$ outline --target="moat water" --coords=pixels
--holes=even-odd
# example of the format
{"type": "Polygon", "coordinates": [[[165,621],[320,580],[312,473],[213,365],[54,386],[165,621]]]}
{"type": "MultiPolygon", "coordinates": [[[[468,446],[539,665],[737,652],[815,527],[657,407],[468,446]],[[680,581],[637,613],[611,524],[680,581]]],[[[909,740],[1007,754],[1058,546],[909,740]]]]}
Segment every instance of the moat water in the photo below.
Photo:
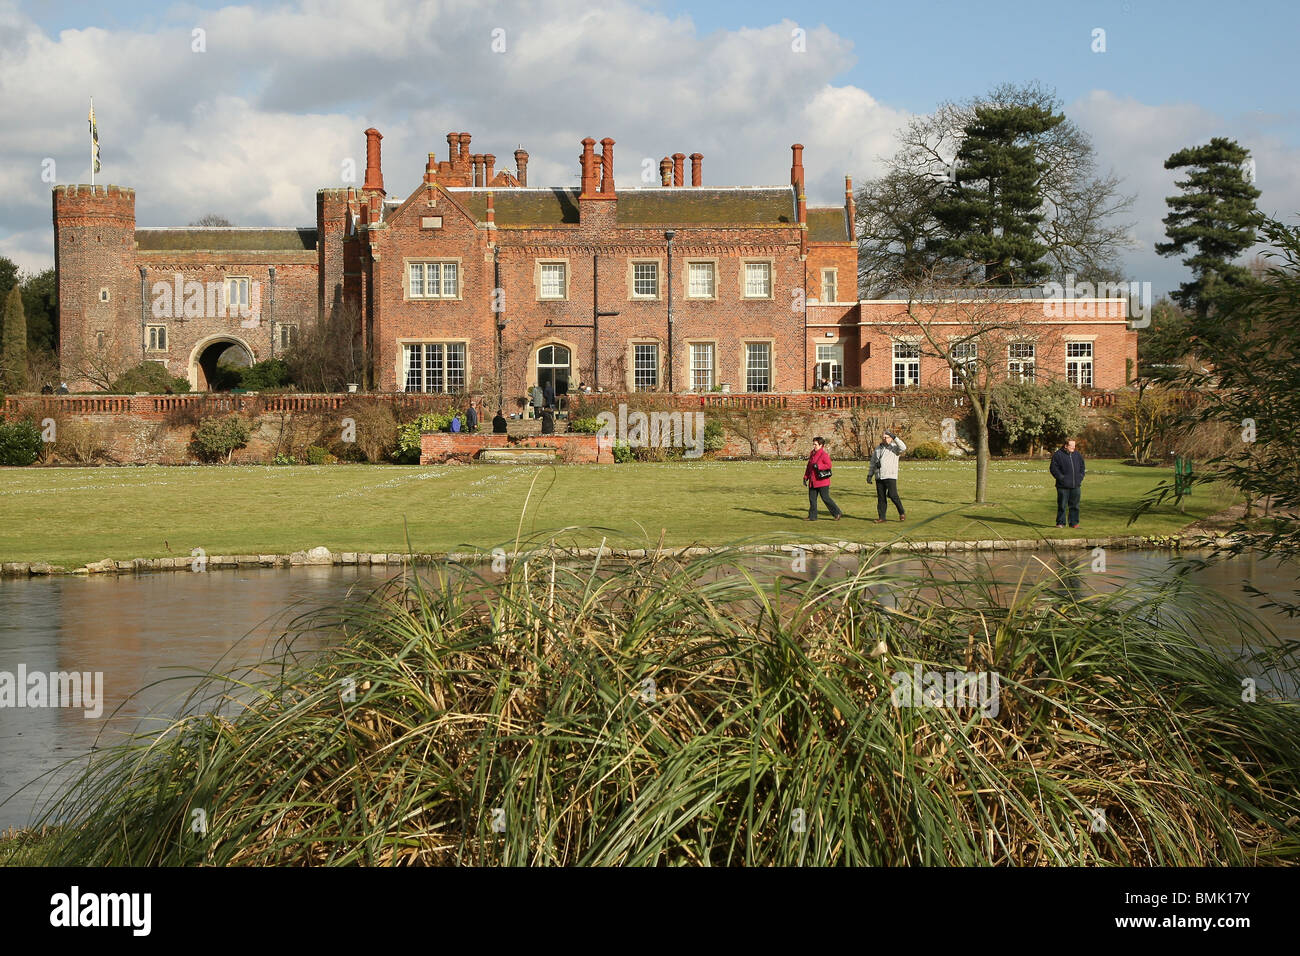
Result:
{"type": "MultiPolygon", "coordinates": [[[[289,569],[219,570],[202,573],[0,579],[0,674],[74,672],[104,675],[97,715],[87,716],[85,707],[0,707],[0,829],[26,825],[54,788],[76,771],[92,748],[120,740],[125,733],[154,728],[187,709],[187,698],[207,672],[231,673],[257,664],[284,649],[278,639],[297,615],[346,600],[351,588],[367,588],[393,577],[394,568],[305,567],[289,569]]],[[[1294,569],[1251,558],[1236,558],[1192,572],[1191,579],[1222,601],[1245,604],[1242,581],[1283,598],[1296,586],[1294,569]]],[[[1102,590],[1169,570],[1167,553],[1109,551],[1105,575],[1079,573],[1074,585],[1086,591],[1102,590]]],[[[999,552],[963,558],[983,564],[1002,582],[1047,574],[1055,562],[1043,554],[999,552]]],[[[1300,641],[1300,620],[1261,611],[1260,622],[1283,639],[1300,641]]],[[[1229,655],[1240,650],[1240,635],[1207,632],[1203,641],[1229,655]]],[[[312,653],[326,637],[308,634],[295,640],[295,652],[312,653]]],[[[1085,570],[1093,559],[1084,551],[1069,561],[1085,570]]],[[[807,571],[816,573],[819,559],[812,555],[807,571]]]]}

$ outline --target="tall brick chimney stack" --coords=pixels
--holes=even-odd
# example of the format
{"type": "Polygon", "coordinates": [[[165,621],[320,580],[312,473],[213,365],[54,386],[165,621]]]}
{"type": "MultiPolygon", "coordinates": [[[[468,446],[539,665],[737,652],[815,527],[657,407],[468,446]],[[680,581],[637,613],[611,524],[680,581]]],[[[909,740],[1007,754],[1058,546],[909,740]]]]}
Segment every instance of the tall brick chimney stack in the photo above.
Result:
{"type": "Polygon", "coordinates": [[[580,158],[581,168],[581,197],[590,197],[596,193],[596,182],[594,149],[595,141],[593,137],[587,137],[582,140],[583,151],[580,158]]]}
{"type": "Polygon", "coordinates": [[[377,190],[382,193],[384,189],[381,165],[381,155],[380,142],[382,138],[380,131],[372,127],[364,131],[367,138],[366,172],[363,186],[363,190],[377,190]]]}
{"type": "Polygon", "coordinates": [[[702,185],[702,154],[695,152],[690,155],[691,163],[691,186],[698,187],[702,185]]]}
{"type": "Polygon", "coordinates": [[[527,168],[529,157],[529,153],[520,147],[515,150],[514,155],[516,163],[517,173],[516,177],[521,187],[527,187],[527,168]]]}
{"type": "Polygon", "coordinates": [[[471,135],[467,132],[462,132],[458,134],[459,151],[457,158],[463,165],[470,161],[469,149],[471,140],[471,135]]]}
{"type": "Polygon", "coordinates": [[[451,132],[446,135],[448,146],[448,161],[454,165],[457,159],[459,139],[459,133],[451,132]]]}
{"type": "Polygon", "coordinates": [[[801,256],[806,256],[807,248],[806,196],[804,182],[804,170],[802,159],[803,145],[797,143],[792,145],[792,158],[791,183],[795,190],[797,201],[797,218],[801,232],[801,256]]]}
{"type": "Polygon", "coordinates": [[[427,160],[424,178],[424,182],[428,184],[435,182],[437,171],[437,165],[434,152],[427,153],[427,160]]]}
{"type": "Polygon", "coordinates": [[[672,161],[670,157],[665,156],[659,163],[660,177],[662,186],[667,186],[671,185],[672,171],[672,161]]]}
{"type": "Polygon", "coordinates": [[[482,154],[472,154],[471,159],[473,174],[473,186],[480,187],[484,185],[483,176],[484,158],[482,154]]]}
{"type": "Polygon", "coordinates": [[[485,185],[490,186],[494,177],[494,171],[496,159],[495,154],[483,154],[485,169],[484,173],[485,185]]]}
{"type": "Polygon", "coordinates": [[[679,152],[673,154],[673,186],[684,186],[684,168],[685,154],[679,152]]]}
{"type": "Polygon", "coordinates": [[[848,226],[850,239],[856,240],[856,205],[851,177],[845,176],[846,209],[848,220],[848,226]]]}
{"type": "Polygon", "coordinates": [[[601,195],[611,198],[615,197],[615,187],[613,167],[613,147],[616,143],[611,137],[606,137],[601,140],[602,150],[600,163],[601,167],[601,176],[599,190],[601,195]]]}
{"type": "Polygon", "coordinates": [[[493,193],[488,190],[486,198],[486,222],[488,228],[495,229],[495,217],[493,193]]]}

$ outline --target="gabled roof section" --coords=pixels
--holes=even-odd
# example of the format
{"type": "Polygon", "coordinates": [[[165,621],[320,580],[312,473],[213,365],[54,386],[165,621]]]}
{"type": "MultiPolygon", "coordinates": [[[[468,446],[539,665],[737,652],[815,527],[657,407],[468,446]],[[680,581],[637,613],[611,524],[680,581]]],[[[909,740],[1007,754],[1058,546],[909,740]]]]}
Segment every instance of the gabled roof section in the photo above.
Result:
{"type": "Polygon", "coordinates": [[[226,227],[220,228],[173,227],[140,228],[135,231],[136,248],[141,251],[184,251],[197,250],[265,252],[292,252],[315,251],[317,244],[317,228],[287,228],[226,227]]]}
{"type": "Polygon", "coordinates": [[[808,242],[846,242],[850,241],[847,231],[846,221],[847,217],[844,207],[809,207],[807,210],[808,242]]]}
{"type": "Polygon", "coordinates": [[[618,191],[617,217],[619,225],[756,225],[791,226],[796,224],[793,187],[650,187],[642,189],[622,189],[618,191]]]}

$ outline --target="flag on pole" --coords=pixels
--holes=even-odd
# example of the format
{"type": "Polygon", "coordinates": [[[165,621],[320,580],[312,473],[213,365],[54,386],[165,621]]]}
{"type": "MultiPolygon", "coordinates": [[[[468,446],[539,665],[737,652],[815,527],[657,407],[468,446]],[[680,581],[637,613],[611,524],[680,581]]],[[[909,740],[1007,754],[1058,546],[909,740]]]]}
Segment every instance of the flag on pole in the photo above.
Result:
{"type": "Polygon", "coordinates": [[[101,170],[100,155],[100,149],[93,105],[93,99],[91,97],[89,113],[89,127],[92,143],[91,147],[92,169],[92,176],[101,170]]]}

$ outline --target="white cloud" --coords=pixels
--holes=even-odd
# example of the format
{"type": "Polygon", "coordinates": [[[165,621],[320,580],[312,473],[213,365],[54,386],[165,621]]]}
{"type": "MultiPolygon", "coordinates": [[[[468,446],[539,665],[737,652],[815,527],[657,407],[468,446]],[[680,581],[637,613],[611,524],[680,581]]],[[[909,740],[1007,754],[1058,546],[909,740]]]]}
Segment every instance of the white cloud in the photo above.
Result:
{"type": "MultiPolygon", "coordinates": [[[[413,5],[395,0],[303,0],[266,10],[234,5],[210,11],[174,7],[152,28],[67,30],[49,37],[11,2],[0,2],[0,185],[9,199],[0,218],[0,250],[28,269],[52,263],[49,184],[40,181],[43,158],[56,160],[59,182],[88,181],[87,99],[95,96],[105,168],[99,180],[134,186],[141,225],[182,224],[210,210],[245,225],[305,225],[313,222],[315,189],[341,183],[341,161],[351,156],[363,175],[366,126],[382,130],[384,174],[390,196],[403,196],[419,183],[428,151],[445,159],[447,130],[473,132],[473,152],[495,153],[498,169],[512,169],[516,143],[530,150],[529,180],[533,185],[574,183],[582,136],[616,138],[616,181],[641,186],[642,161],[677,152],[703,152],[705,184],[782,184],[789,181],[790,143],[803,142],[811,202],[841,202],[845,173],[859,182],[878,173],[908,115],[837,79],[855,61],[853,42],[823,26],[807,31],[805,53],[791,49],[792,21],[702,34],[689,16],[673,17],[627,0],[591,5],[565,0],[546,0],[530,5],[462,0],[413,5]],[[205,29],[206,53],[191,52],[191,30],[205,29]],[[504,30],[505,53],[491,49],[496,29],[504,30]]],[[[1067,107],[1094,138],[1103,166],[1112,166],[1139,195],[1131,273],[1165,287],[1183,280],[1183,268],[1152,253],[1173,179],[1161,166],[1169,152],[1216,135],[1232,135],[1242,124],[1191,105],[1155,106],[1097,91],[1067,107]]],[[[1300,211],[1300,157],[1256,122],[1239,138],[1256,156],[1264,210],[1300,211]]],[[[954,99],[981,91],[953,90],[954,99]]]]}

